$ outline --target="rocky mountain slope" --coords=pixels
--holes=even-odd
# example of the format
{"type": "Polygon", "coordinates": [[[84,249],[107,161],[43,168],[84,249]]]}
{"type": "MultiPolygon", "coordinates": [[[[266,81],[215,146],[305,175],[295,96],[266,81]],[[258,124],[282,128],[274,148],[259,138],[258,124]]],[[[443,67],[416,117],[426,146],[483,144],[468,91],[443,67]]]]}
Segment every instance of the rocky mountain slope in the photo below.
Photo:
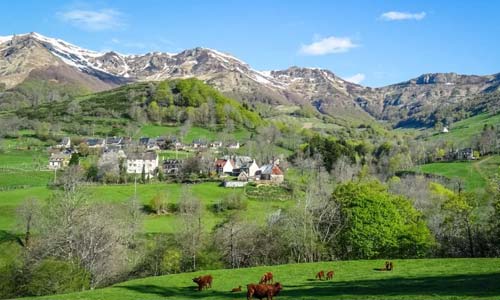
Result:
{"type": "Polygon", "coordinates": [[[429,114],[443,106],[460,104],[471,97],[497,91],[500,85],[500,74],[488,76],[470,76],[451,73],[441,74],[427,74],[408,81],[380,88],[369,88],[346,81],[327,70],[295,67],[284,70],[261,72],[253,69],[246,63],[232,56],[212,49],[202,48],[189,49],[176,54],[155,52],[142,55],[124,55],[114,52],[101,53],[84,49],[61,40],[46,37],[35,33],[14,36],[0,37],[0,84],[4,84],[7,89],[13,88],[25,81],[36,78],[82,86],[90,90],[105,90],[130,82],[195,77],[203,80],[231,97],[250,102],[261,102],[271,104],[312,104],[321,112],[336,116],[347,114],[358,117],[383,119],[397,124],[416,117],[421,118],[423,114],[429,114]]]}

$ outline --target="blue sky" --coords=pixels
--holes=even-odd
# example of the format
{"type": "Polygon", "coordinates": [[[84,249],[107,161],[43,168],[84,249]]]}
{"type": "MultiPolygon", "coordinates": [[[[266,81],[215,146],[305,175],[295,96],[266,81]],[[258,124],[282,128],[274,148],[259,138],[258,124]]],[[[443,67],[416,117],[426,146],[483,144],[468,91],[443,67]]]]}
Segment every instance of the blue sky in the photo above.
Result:
{"type": "Polygon", "coordinates": [[[245,61],[258,70],[284,69],[290,66],[318,67],[329,69],[340,76],[370,86],[380,86],[404,81],[424,73],[437,72],[454,72],[466,74],[491,74],[500,72],[500,23],[498,19],[500,1],[319,1],[315,0],[301,1],[233,1],[225,0],[213,1],[191,0],[147,1],[11,1],[2,14],[0,21],[0,36],[35,31],[47,36],[60,38],[83,47],[98,51],[113,50],[128,54],[154,51],[177,52],[198,46],[208,47],[229,53],[245,61]]]}

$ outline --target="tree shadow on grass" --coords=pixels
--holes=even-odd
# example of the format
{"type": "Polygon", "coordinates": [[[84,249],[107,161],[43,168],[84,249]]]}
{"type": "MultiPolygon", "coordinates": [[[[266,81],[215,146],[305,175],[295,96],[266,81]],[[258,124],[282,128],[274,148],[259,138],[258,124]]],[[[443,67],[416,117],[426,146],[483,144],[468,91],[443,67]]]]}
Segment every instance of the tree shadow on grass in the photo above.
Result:
{"type": "MultiPolygon", "coordinates": [[[[367,296],[396,297],[400,296],[430,298],[447,296],[491,297],[500,297],[500,273],[491,273],[489,274],[479,274],[444,276],[437,276],[406,278],[399,277],[373,280],[343,281],[306,281],[302,284],[290,285],[283,283],[284,288],[276,299],[301,299],[305,297],[329,299],[335,296],[353,299],[363,299],[367,296]]],[[[245,291],[238,293],[224,292],[210,289],[199,292],[195,286],[181,287],[171,287],[149,284],[138,284],[134,285],[124,285],[115,287],[145,294],[152,294],[164,297],[173,297],[185,299],[202,299],[206,297],[217,299],[226,299],[245,298],[245,291]]]]}
{"type": "Polygon", "coordinates": [[[400,296],[443,296],[464,296],[489,297],[500,296],[500,273],[493,273],[489,274],[479,274],[426,277],[404,278],[399,277],[376,280],[347,281],[341,282],[326,282],[306,283],[301,287],[291,288],[287,289],[285,284],[282,294],[290,299],[297,299],[298,297],[313,296],[323,297],[330,296],[359,296],[359,297],[371,295],[400,296]]]}
{"type": "Polygon", "coordinates": [[[193,298],[199,299],[205,297],[226,298],[234,298],[237,294],[229,292],[223,292],[210,289],[198,291],[196,286],[182,287],[169,287],[150,284],[139,284],[137,285],[130,285],[116,286],[116,288],[121,288],[145,294],[153,294],[164,297],[172,297],[193,298]]]}

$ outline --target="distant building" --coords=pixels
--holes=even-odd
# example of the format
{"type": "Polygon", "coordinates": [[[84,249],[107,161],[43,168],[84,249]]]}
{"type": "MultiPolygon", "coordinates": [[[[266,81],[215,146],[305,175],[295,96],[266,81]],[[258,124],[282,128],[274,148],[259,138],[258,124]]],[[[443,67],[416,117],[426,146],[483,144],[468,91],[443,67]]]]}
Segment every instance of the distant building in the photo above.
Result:
{"type": "Polygon", "coordinates": [[[127,154],[127,173],[137,174],[141,174],[144,168],[145,174],[155,175],[157,169],[159,164],[159,158],[157,152],[135,152],[127,154]]]}
{"type": "Polygon", "coordinates": [[[221,175],[224,174],[232,174],[233,172],[234,166],[234,162],[230,159],[218,159],[215,163],[215,169],[217,173],[221,175]]]}
{"type": "Polygon", "coordinates": [[[56,145],[56,148],[63,149],[69,149],[71,146],[71,141],[70,137],[63,137],[60,143],[56,145]]]}
{"type": "Polygon", "coordinates": [[[84,143],[88,145],[89,148],[103,148],[106,144],[106,143],[105,139],[99,138],[87,138],[84,143]]]}
{"type": "Polygon", "coordinates": [[[71,158],[71,154],[63,153],[54,153],[50,156],[49,161],[49,163],[48,168],[53,170],[57,169],[61,169],[67,167],[71,158]]]}
{"type": "Polygon", "coordinates": [[[270,181],[274,183],[281,183],[284,181],[284,177],[283,173],[280,168],[276,165],[271,164],[267,164],[262,166],[256,174],[260,175],[260,180],[266,180],[270,181]]]}
{"type": "Polygon", "coordinates": [[[450,130],[446,127],[445,126],[442,130],[442,133],[448,133],[449,131],[450,130]]]}
{"type": "Polygon", "coordinates": [[[195,149],[204,149],[208,147],[208,143],[206,141],[199,139],[195,140],[193,140],[192,147],[195,149]]]}
{"type": "Polygon", "coordinates": [[[223,145],[224,144],[220,141],[214,141],[210,143],[210,148],[215,149],[221,148],[223,145]]]}
{"type": "Polygon", "coordinates": [[[183,161],[182,160],[174,159],[163,160],[163,170],[165,174],[178,174],[178,173],[182,166],[183,161]]]}
{"type": "Polygon", "coordinates": [[[227,147],[227,148],[232,149],[239,149],[240,147],[240,143],[238,142],[232,142],[234,143],[229,143],[227,147]]]}

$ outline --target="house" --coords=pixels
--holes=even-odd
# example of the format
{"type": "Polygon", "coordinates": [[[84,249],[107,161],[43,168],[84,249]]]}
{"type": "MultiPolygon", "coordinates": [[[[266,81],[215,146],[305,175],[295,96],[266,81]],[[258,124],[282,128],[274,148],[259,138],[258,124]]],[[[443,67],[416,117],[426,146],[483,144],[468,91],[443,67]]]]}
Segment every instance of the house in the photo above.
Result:
{"type": "Polygon", "coordinates": [[[249,177],[247,173],[244,171],[242,171],[238,176],[238,181],[240,181],[244,182],[249,181],[249,177]]]}
{"type": "Polygon", "coordinates": [[[230,159],[217,159],[215,163],[215,169],[217,173],[221,175],[224,174],[232,174],[233,172],[234,166],[234,162],[230,159]]]}
{"type": "Polygon", "coordinates": [[[67,167],[69,163],[71,156],[71,154],[63,153],[52,153],[50,158],[49,159],[49,163],[48,168],[53,170],[60,169],[67,167]]]}
{"type": "Polygon", "coordinates": [[[139,145],[142,146],[147,147],[148,144],[150,139],[149,137],[143,137],[139,138],[139,145]]]}
{"type": "Polygon", "coordinates": [[[231,142],[233,143],[229,143],[227,147],[229,149],[239,149],[240,147],[240,143],[238,142],[231,142]]]}
{"type": "Polygon", "coordinates": [[[106,140],[106,145],[109,146],[121,147],[122,142],[122,138],[120,137],[107,137],[106,140]]]}
{"type": "Polygon", "coordinates": [[[457,159],[460,160],[474,160],[477,158],[475,157],[474,156],[474,152],[472,148],[466,148],[458,150],[458,155],[457,159]]]}
{"type": "Polygon", "coordinates": [[[247,174],[247,176],[252,178],[256,176],[257,171],[260,169],[255,160],[253,160],[248,162],[248,161],[243,163],[240,167],[239,169],[243,174],[243,172],[247,174]]]}
{"type": "Polygon", "coordinates": [[[223,145],[224,144],[220,141],[214,141],[210,143],[210,148],[215,149],[221,148],[223,145]]]}
{"type": "Polygon", "coordinates": [[[160,148],[157,142],[157,139],[156,139],[150,138],[152,139],[149,139],[146,145],[146,149],[149,150],[160,150],[160,148]]]}
{"type": "Polygon", "coordinates": [[[448,133],[449,131],[450,130],[446,127],[443,127],[442,132],[443,133],[448,133]]]}
{"type": "Polygon", "coordinates": [[[56,148],[63,149],[69,149],[71,146],[71,142],[70,137],[63,137],[60,143],[56,145],[56,148]]]}
{"type": "Polygon", "coordinates": [[[192,147],[195,149],[203,149],[208,147],[208,146],[207,142],[200,139],[196,139],[198,140],[193,140],[192,147]]]}
{"type": "Polygon", "coordinates": [[[164,173],[167,174],[178,174],[178,173],[182,166],[183,161],[182,160],[174,159],[167,159],[169,160],[164,160],[162,165],[164,173]]]}
{"type": "Polygon", "coordinates": [[[87,144],[89,148],[101,148],[105,146],[106,145],[106,141],[105,139],[97,138],[89,138],[85,140],[85,144],[87,144]]]}
{"type": "Polygon", "coordinates": [[[267,164],[262,166],[257,173],[257,175],[260,175],[260,180],[265,180],[270,181],[273,183],[281,183],[284,181],[284,177],[283,173],[280,168],[276,165],[271,164],[267,164]]]}
{"type": "Polygon", "coordinates": [[[153,175],[155,174],[159,164],[159,158],[157,152],[136,152],[127,154],[127,164],[126,162],[127,169],[127,173],[137,174],[141,174],[143,170],[147,174],[153,175]]]}

